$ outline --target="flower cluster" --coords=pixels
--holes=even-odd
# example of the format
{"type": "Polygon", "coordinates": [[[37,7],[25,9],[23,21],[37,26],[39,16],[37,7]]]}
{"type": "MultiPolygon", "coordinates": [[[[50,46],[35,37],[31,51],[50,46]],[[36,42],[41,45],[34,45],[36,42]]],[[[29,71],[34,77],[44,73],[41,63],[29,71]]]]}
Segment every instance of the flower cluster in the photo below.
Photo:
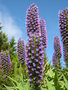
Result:
{"type": "Polygon", "coordinates": [[[17,53],[18,59],[20,63],[24,63],[25,61],[25,48],[24,41],[20,39],[19,38],[17,45],[17,53]]]}
{"type": "Polygon", "coordinates": [[[46,30],[45,23],[44,19],[41,18],[40,21],[40,27],[42,39],[44,48],[48,47],[47,46],[47,35],[46,30]]]}
{"type": "Polygon", "coordinates": [[[59,38],[60,37],[56,36],[54,38],[54,48],[53,59],[52,59],[54,64],[55,61],[55,64],[58,64],[59,60],[61,57],[61,48],[59,38]]]}
{"type": "Polygon", "coordinates": [[[11,66],[11,62],[10,58],[9,53],[8,51],[2,51],[0,52],[1,64],[2,68],[2,72],[3,76],[5,73],[7,75],[9,73],[11,66]]]}
{"type": "Polygon", "coordinates": [[[42,78],[43,74],[43,70],[44,58],[44,50],[42,42],[42,40],[41,36],[35,35],[36,36],[32,36],[29,38],[26,50],[27,55],[26,56],[26,60],[27,70],[29,77],[30,82],[34,82],[35,84],[39,84],[42,78]]]}
{"type": "Polygon", "coordinates": [[[40,30],[39,23],[39,19],[38,12],[38,8],[35,4],[31,4],[26,13],[26,26],[28,38],[31,34],[38,33],[39,33],[39,28],[40,30]]]}
{"type": "Polygon", "coordinates": [[[66,54],[66,55],[64,54],[64,58],[66,62],[66,57],[68,59],[67,57],[68,53],[67,55],[68,52],[68,8],[65,9],[60,11],[59,14],[59,25],[62,39],[64,49],[64,53],[67,53],[66,54]],[[65,51],[65,49],[66,49],[66,50],[65,51]]]}

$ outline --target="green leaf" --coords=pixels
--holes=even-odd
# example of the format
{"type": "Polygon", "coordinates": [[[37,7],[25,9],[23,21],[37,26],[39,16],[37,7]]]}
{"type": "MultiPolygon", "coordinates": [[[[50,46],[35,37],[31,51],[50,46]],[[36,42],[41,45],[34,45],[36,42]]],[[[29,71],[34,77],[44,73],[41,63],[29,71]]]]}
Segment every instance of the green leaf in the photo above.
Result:
{"type": "Polygon", "coordinates": [[[52,68],[50,68],[47,73],[48,76],[53,77],[54,77],[55,74],[54,73],[52,68]]]}
{"type": "Polygon", "coordinates": [[[65,86],[67,89],[68,90],[68,82],[64,75],[63,75],[65,86]]]}
{"type": "Polygon", "coordinates": [[[55,90],[55,87],[53,85],[53,81],[49,81],[47,80],[46,79],[47,83],[48,90],[55,90]]]}

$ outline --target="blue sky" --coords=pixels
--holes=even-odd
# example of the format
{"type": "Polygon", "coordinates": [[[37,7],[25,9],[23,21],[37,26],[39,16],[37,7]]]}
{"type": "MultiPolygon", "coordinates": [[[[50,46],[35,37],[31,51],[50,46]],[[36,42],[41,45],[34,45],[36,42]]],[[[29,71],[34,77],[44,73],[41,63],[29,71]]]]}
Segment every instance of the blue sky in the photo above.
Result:
{"type": "MultiPolygon", "coordinates": [[[[39,16],[45,19],[46,23],[47,33],[47,47],[46,52],[49,59],[49,61],[51,61],[53,52],[54,51],[53,48],[53,39],[55,35],[58,35],[60,37],[61,47],[62,45],[60,34],[58,22],[58,14],[59,10],[66,9],[64,8],[68,7],[68,0],[0,0],[0,22],[2,22],[3,27],[4,25],[3,31],[7,33],[10,39],[12,36],[15,36],[15,38],[17,41],[19,37],[23,38],[25,40],[25,44],[27,41],[27,37],[25,25],[25,19],[26,11],[30,4],[33,3],[37,4],[37,5],[39,9],[39,16]]],[[[63,60],[62,63],[63,65],[63,60]]]]}

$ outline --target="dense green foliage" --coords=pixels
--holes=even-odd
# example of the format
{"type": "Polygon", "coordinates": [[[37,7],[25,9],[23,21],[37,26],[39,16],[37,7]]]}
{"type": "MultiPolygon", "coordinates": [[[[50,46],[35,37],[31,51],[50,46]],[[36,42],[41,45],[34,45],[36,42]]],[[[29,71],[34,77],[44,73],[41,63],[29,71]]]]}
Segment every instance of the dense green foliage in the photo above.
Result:
{"type": "Polygon", "coordinates": [[[9,44],[7,35],[6,34],[2,32],[2,27],[0,27],[0,51],[3,50],[5,51],[6,50],[9,48],[9,44]]]}
{"type": "Polygon", "coordinates": [[[10,41],[8,41],[8,37],[2,30],[2,26],[0,24],[0,53],[2,49],[4,51],[9,50],[11,59],[13,54],[14,56],[14,52],[16,51],[15,43],[15,40],[13,36],[10,41]]]}
{"type": "MultiPolygon", "coordinates": [[[[44,77],[43,81],[42,81],[40,86],[41,90],[68,90],[68,68],[62,68],[64,69],[60,68],[55,67],[57,68],[55,68],[51,65],[45,60],[46,64],[44,66],[44,77]]],[[[12,65],[12,73],[11,71],[12,75],[8,76],[6,77],[8,78],[3,79],[3,77],[1,76],[1,72],[0,74],[0,78],[1,78],[0,81],[1,85],[0,83],[0,90],[35,90],[34,87],[31,86],[27,77],[25,77],[26,73],[25,75],[24,69],[20,63],[19,63],[17,59],[16,60],[17,57],[17,55],[15,59],[14,57],[13,59],[12,62],[13,60],[12,65]]]]}

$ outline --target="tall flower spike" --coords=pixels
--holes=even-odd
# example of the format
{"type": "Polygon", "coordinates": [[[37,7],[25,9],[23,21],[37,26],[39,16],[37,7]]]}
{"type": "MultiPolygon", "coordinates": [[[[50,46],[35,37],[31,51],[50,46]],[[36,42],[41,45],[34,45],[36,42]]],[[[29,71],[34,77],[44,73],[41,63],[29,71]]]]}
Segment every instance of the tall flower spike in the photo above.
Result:
{"type": "Polygon", "coordinates": [[[43,42],[43,45],[45,49],[47,46],[47,34],[45,24],[44,18],[43,20],[41,17],[40,22],[40,26],[41,34],[43,42]]]}
{"type": "Polygon", "coordinates": [[[17,45],[17,56],[20,63],[24,63],[25,61],[25,48],[24,41],[20,39],[19,38],[17,45]]]}
{"type": "Polygon", "coordinates": [[[27,52],[26,59],[27,70],[29,77],[29,81],[36,84],[36,85],[40,84],[40,82],[42,78],[43,74],[43,70],[44,58],[44,49],[42,43],[42,38],[37,35],[33,36],[31,36],[28,41],[27,45],[26,54],[27,52]]]}
{"type": "Polygon", "coordinates": [[[59,24],[61,35],[63,43],[65,47],[67,46],[68,48],[68,8],[64,9],[66,10],[61,10],[59,13],[59,24]]]}
{"type": "Polygon", "coordinates": [[[56,66],[58,63],[58,57],[57,57],[55,52],[54,51],[52,58],[53,65],[56,66]]]}
{"type": "Polygon", "coordinates": [[[9,70],[10,72],[11,66],[11,62],[10,58],[9,53],[8,51],[3,51],[5,52],[1,51],[0,54],[1,60],[2,72],[3,76],[5,73],[6,75],[10,73],[9,70]]]}
{"type": "Polygon", "coordinates": [[[39,28],[40,30],[39,25],[39,17],[38,12],[38,8],[34,3],[30,5],[26,13],[26,25],[27,33],[28,37],[33,34],[38,33],[39,33],[39,28]]]}
{"type": "Polygon", "coordinates": [[[61,58],[61,50],[60,41],[58,36],[55,36],[54,39],[54,49],[55,53],[58,58],[61,58]]]}
{"type": "Polygon", "coordinates": [[[61,10],[59,13],[59,25],[62,39],[63,45],[63,51],[64,49],[63,53],[64,51],[64,57],[65,61],[68,59],[67,56],[68,58],[67,54],[68,56],[68,8],[64,9],[66,10],[61,10]],[[65,55],[65,53],[66,53],[66,54],[65,55]],[[67,58],[67,59],[66,59],[66,58],[67,58]]]}
{"type": "Polygon", "coordinates": [[[68,49],[66,49],[63,45],[63,54],[65,62],[66,62],[66,66],[68,67],[68,49]]]}

